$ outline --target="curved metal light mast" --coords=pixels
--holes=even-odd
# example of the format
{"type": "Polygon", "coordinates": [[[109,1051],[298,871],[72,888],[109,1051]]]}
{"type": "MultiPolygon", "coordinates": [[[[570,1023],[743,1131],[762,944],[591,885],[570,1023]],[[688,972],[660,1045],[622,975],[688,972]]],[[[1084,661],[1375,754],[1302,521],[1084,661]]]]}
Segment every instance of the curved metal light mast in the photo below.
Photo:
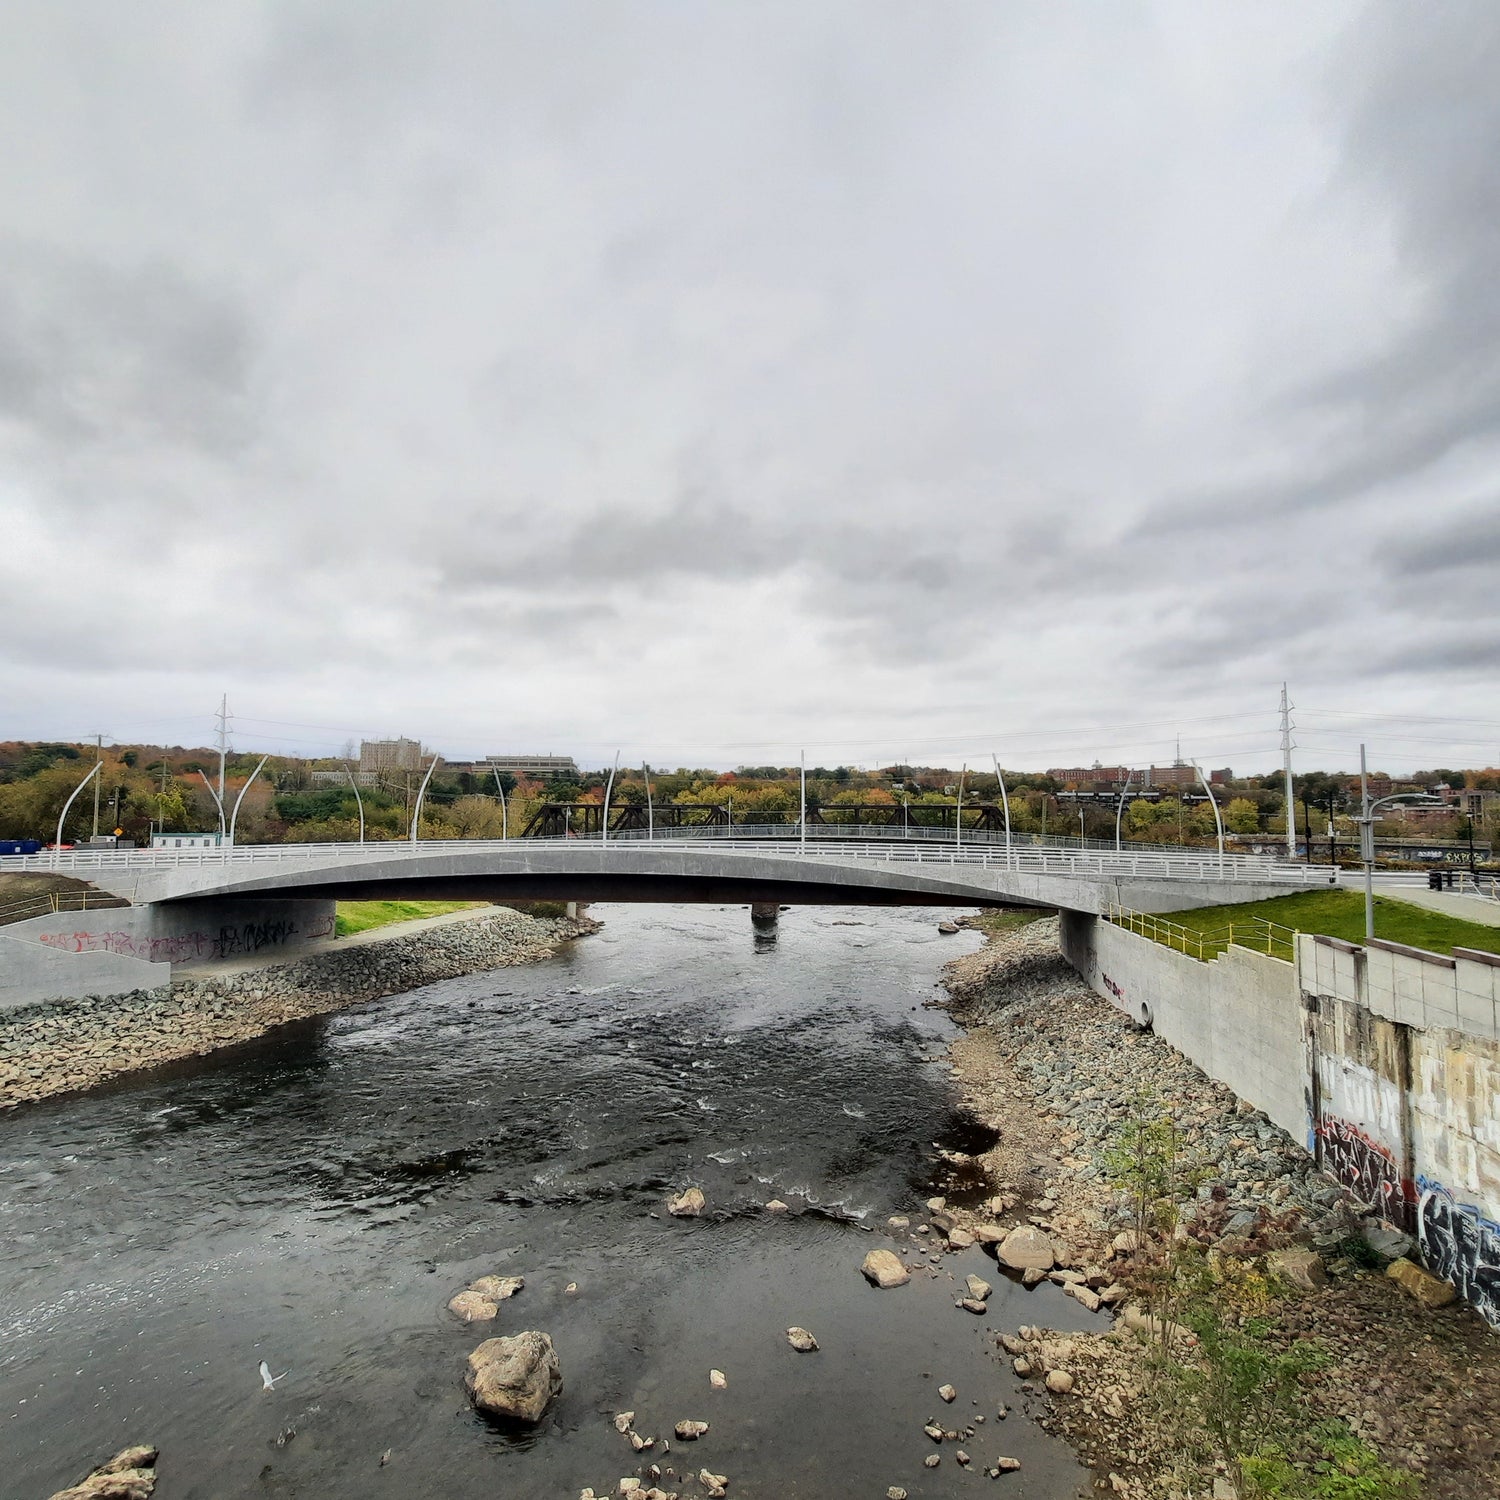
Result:
{"type": "Polygon", "coordinates": [[[961,826],[962,800],[967,770],[966,762],[962,767],[957,796],[955,832],[955,845],[956,851],[961,851],[961,826]]]}
{"type": "Polygon", "coordinates": [[[647,800],[648,820],[648,842],[654,838],[654,817],[649,769],[649,764],[643,764],[643,770],[647,800]]]}
{"type": "Polygon", "coordinates": [[[418,841],[418,832],[422,805],[428,785],[441,757],[435,754],[420,786],[413,815],[410,831],[410,841],[414,846],[418,841]]]}
{"type": "Polygon", "coordinates": [[[1210,785],[1200,766],[1194,761],[1193,765],[1209,799],[1213,810],[1216,824],[1218,853],[1220,870],[1222,876],[1225,854],[1224,829],[1218,806],[1210,785]]]}
{"type": "Polygon", "coordinates": [[[214,801],[218,811],[221,841],[227,836],[226,826],[223,805],[219,795],[215,790],[212,783],[200,767],[199,774],[214,801]]]}
{"type": "Polygon", "coordinates": [[[63,830],[66,817],[77,797],[89,783],[102,769],[102,760],[96,762],[94,766],[69,797],[65,803],[58,821],[57,834],[54,846],[54,855],[58,854],[63,838],[63,830]]]}
{"type": "Polygon", "coordinates": [[[617,751],[612,769],[608,778],[604,795],[601,824],[601,843],[607,843],[609,810],[613,783],[619,766],[619,752],[617,751]]]}
{"type": "Polygon", "coordinates": [[[1127,775],[1118,800],[1115,833],[1115,840],[1116,852],[1121,852],[1122,848],[1121,837],[1121,823],[1124,806],[1134,768],[1127,768],[1127,775]]]}
{"type": "Polygon", "coordinates": [[[1009,858],[1012,842],[1010,817],[1007,792],[997,755],[992,755],[1002,802],[1005,836],[1005,847],[1009,858]]]}
{"type": "Polygon", "coordinates": [[[807,826],[805,749],[799,752],[800,778],[800,853],[806,854],[807,826]]]}
{"type": "Polygon", "coordinates": [[[498,767],[491,767],[496,781],[502,813],[502,840],[508,839],[508,818],[506,794],[500,778],[500,772],[498,767]]]}
{"type": "Polygon", "coordinates": [[[237,817],[240,806],[246,792],[257,777],[269,758],[268,754],[263,756],[237,796],[233,808],[229,824],[228,837],[227,841],[230,847],[234,845],[237,817]]]}
{"type": "Polygon", "coordinates": [[[345,770],[352,788],[355,792],[359,816],[360,834],[359,841],[361,845],[365,840],[365,819],[362,798],[357,781],[350,767],[346,766],[345,770]]]}

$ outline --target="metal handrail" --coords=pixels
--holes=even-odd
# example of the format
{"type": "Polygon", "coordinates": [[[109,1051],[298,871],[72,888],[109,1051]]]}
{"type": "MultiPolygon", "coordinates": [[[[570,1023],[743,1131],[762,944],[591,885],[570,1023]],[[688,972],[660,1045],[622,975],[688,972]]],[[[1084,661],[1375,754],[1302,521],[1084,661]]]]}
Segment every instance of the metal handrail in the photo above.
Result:
{"type": "Polygon", "coordinates": [[[1220,927],[1204,931],[1192,928],[1155,914],[1138,912],[1112,903],[1105,915],[1108,921],[1204,963],[1217,958],[1232,945],[1264,953],[1288,962],[1294,961],[1298,930],[1262,918],[1244,917],[1234,919],[1220,927]]]}
{"type": "Polygon", "coordinates": [[[120,906],[121,898],[109,892],[83,890],[79,891],[50,893],[0,907],[0,924],[23,920],[33,916],[55,914],[61,911],[89,910],[89,896],[93,897],[93,908],[120,906]]]}

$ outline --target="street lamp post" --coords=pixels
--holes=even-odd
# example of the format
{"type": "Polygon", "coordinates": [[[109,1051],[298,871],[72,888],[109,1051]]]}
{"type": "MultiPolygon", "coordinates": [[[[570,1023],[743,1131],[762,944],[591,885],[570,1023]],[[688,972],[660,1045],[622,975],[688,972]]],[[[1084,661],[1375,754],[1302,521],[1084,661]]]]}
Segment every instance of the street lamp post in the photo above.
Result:
{"type": "Polygon", "coordinates": [[[506,840],[508,836],[508,818],[507,801],[503,784],[500,778],[500,771],[498,767],[491,767],[496,781],[502,814],[502,840],[506,840]]]}
{"type": "Polygon", "coordinates": [[[1115,833],[1115,844],[1117,853],[1121,852],[1121,827],[1123,811],[1132,773],[1131,768],[1127,768],[1127,775],[1118,800],[1115,833]]]}
{"type": "Polygon", "coordinates": [[[618,769],[619,755],[618,750],[607,781],[604,796],[601,823],[601,843],[607,843],[609,811],[613,782],[618,769]]]}
{"type": "Polygon", "coordinates": [[[268,754],[262,757],[252,774],[247,780],[236,798],[230,819],[227,843],[232,848],[235,840],[235,831],[238,812],[246,792],[257,777],[269,758],[268,754]]]}
{"type": "Polygon", "coordinates": [[[81,792],[102,769],[102,761],[100,759],[66,801],[58,820],[57,834],[54,846],[54,861],[62,845],[65,819],[73,803],[81,792]]]}
{"type": "Polygon", "coordinates": [[[226,823],[221,795],[215,791],[213,784],[200,767],[199,774],[215,803],[218,813],[221,842],[222,843],[227,835],[226,823]]]}
{"type": "Polygon", "coordinates": [[[410,841],[414,846],[418,841],[420,818],[423,801],[430,781],[440,759],[438,755],[434,754],[430,765],[421,783],[417,797],[410,828],[410,841]]]}
{"type": "Polygon", "coordinates": [[[965,763],[961,771],[961,776],[957,794],[955,833],[955,846],[956,852],[961,852],[962,812],[962,804],[967,768],[965,763]]]}
{"type": "Polygon", "coordinates": [[[1007,791],[999,765],[997,755],[992,755],[1002,802],[1007,861],[1009,865],[1011,853],[1011,826],[1007,791]]]}
{"type": "Polygon", "coordinates": [[[807,825],[806,780],[805,750],[800,752],[800,799],[799,854],[806,855],[807,825]]]}
{"type": "Polygon", "coordinates": [[[357,804],[360,830],[359,841],[361,845],[365,840],[366,825],[362,799],[357,780],[351,768],[346,765],[345,771],[355,795],[357,804]]]}
{"type": "Polygon", "coordinates": [[[1194,762],[1194,767],[1208,797],[1215,817],[1220,875],[1223,876],[1225,852],[1224,829],[1217,802],[1213,794],[1209,781],[1198,764],[1194,762]]]}
{"type": "Polygon", "coordinates": [[[1398,793],[1373,801],[1369,799],[1365,744],[1360,745],[1361,781],[1361,814],[1356,820],[1360,828],[1361,855],[1364,865],[1365,907],[1365,933],[1367,942],[1375,936],[1373,914],[1373,867],[1375,854],[1374,839],[1375,810],[1384,805],[1401,803],[1410,793],[1398,793]]]}

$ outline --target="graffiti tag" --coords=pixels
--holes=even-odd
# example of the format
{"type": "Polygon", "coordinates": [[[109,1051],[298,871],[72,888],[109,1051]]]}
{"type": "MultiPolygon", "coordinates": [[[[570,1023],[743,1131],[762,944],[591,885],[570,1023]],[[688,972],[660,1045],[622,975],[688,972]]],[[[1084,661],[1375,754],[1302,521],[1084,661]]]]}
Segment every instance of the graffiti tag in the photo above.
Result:
{"type": "Polygon", "coordinates": [[[1397,1162],[1390,1150],[1351,1123],[1336,1116],[1326,1115],[1318,1123],[1314,1132],[1321,1146],[1320,1159],[1337,1179],[1363,1202],[1372,1203],[1382,1218],[1410,1233],[1414,1232],[1416,1220],[1416,1190],[1410,1180],[1402,1180],[1397,1162]]]}
{"type": "Polygon", "coordinates": [[[1430,1272],[1452,1283],[1461,1297],[1475,1307],[1491,1326],[1500,1329],[1500,1224],[1482,1215],[1476,1206],[1459,1204],[1445,1187],[1424,1175],[1418,1179],[1419,1196],[1416,1235],[1421,1259],[1430,1272]]]}
{"type": "Polygon", "coordinates": [[[257,954],[265,950],[286,945],[299,936],[314,938],[330,936],[334,930],[334,917],[325,916],[312,921],[305,930],[289,918],[221,925],[215,932],[198,931],[160,936],[141,936],[123,931],[76,931],[70,934],[41,934],[41,943],[72,953],[107,952],[149,961],[181,964],[257,954]]]}

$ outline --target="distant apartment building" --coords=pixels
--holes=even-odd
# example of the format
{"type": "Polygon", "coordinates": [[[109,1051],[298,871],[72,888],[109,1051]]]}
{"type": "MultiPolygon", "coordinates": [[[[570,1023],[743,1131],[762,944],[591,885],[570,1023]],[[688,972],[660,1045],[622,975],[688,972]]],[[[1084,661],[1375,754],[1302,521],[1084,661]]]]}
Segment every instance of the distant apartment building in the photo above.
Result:
{"type": "Polygon", "coordinates": [[[1064,786],[1070,785],[1078,787],[1120,789],[1133,774],[1128,768],[1119,766],[1107,767],[1096,762],[1092,767],[1049,768],[1045,775],[1064,786]]]}
{"type": "Polygon", "coordinates": [[[360,771],[377,775],[418,770],[422,768],[422,750],[419,742],[402,737],[388,740],[362,741],[360,749],[360,771]]]}
{"type": "MultiPolygon", "coordinates": [[[[1196,786],[1200,769],[1179,760],[1171,765],[1154,765],[1146,774],[1146,785],[1151,786],[1196,786]]],[[[1226,765],[1215,771],[1209,771],[1209,781],[1217,787],[1235,779],[1235,773],[1226,765]]]]}
{"type": "Polygon", "coordinates": [[[489,774],[494,771],[504,772],[519,779],[547,780],[556,777],[577,777],[581,772],[572,756],[536,755],[502,755],[492,754],[474,763],[475,774],[489,774]]]}

